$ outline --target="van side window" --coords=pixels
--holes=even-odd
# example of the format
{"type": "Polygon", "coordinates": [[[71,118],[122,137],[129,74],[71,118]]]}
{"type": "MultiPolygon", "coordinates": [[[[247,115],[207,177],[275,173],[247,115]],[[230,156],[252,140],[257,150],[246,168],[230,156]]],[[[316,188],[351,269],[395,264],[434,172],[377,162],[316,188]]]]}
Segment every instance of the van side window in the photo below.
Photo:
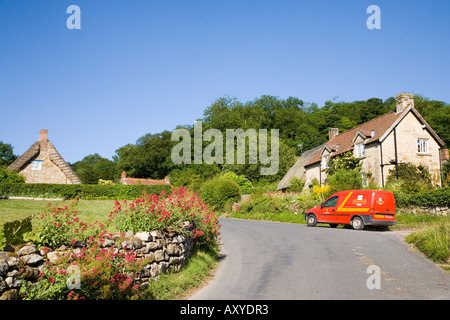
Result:
{"type": "Polygon", "coordinates": [[[329,199],[324,203],[323,207],[336,207],[338,199],[338,196],[334,196],[336,197],[333,197],[329,199]]]}

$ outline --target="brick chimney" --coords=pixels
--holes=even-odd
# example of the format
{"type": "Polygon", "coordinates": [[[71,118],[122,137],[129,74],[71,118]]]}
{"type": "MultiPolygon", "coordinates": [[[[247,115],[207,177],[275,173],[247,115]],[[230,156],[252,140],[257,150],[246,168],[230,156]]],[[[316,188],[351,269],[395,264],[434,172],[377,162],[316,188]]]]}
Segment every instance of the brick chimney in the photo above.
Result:
{"type": "Polygon", "coordinates": [[[405,109],[412,105],[413,108],[414,106],[414,95],[412,94],[402,93],[396,96],[396,113],[400,113],[401,112],[405,109]]]}
{"type": "Polygon", "coordinates": [[[40,131],[39,140],[48,140],[48,130],[46,129],[41,129],[40,131]]]}
{"type": "Polygon", "coordinates": [[[123,171],[121,177],[121,179],[125,179],[126,177],[126,173],[127,172],[123,171]]]}
{"type": "Polygon", "coordinates": [[[330,128],[329,131],[329,140],[331,140],[336,136],[339,134],[339,128],[330,128]]]}
{"type": "Polygon", "coordinates": [[[38,141],[40,142],[40,146],[41,150],[46,150],[47,148],[48,134],[48,130],[46,129],[41,129],[40,132],[38,141]]]}

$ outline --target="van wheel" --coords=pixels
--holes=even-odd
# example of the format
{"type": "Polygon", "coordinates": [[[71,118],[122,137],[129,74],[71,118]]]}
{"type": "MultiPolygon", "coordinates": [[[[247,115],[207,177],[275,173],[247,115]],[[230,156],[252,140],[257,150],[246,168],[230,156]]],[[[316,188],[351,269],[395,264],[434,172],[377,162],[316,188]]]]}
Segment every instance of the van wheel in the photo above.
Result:
{"type": "Polygon", "coordinates": [[[339,225],[337,224],[331,223],[328,225],[332,228],[335,228],[339,225]]]}
{"type": "Polygon", "coordinates": [[[315,215],[313,214],[309,214],[307,218],[307,222],[308,226],[313,227],[315,227],[317,223],[317,219],[315,215]]]}
{"type": "Polygon", "coordinates": [[[353,229],[358,230],[362,230],[364,228],[364,224],[363,220],[359,217],[354,217],[352,221],[352,225],[353,229]]]}

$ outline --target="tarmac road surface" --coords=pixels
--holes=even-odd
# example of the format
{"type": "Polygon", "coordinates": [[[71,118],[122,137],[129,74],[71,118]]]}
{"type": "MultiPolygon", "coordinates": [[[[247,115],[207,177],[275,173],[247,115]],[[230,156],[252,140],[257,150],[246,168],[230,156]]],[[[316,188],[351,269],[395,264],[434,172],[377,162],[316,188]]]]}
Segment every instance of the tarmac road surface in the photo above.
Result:
{"type": "Polygon", "coordinates": [[[403,239],[404,233],[389,231],[376,231],[330,228],[326,225],[309,228],[305,225],[231,219],[220,219],[222,226],[221,234],[223,238],[221,246],[223,257],[211,282],[190,298],[194,300],[232,300],[257,300],[346,299],[356,300],[371,299],[423,299],[450,300],[450,275],[420,253],[410,247],[403,239]]]}

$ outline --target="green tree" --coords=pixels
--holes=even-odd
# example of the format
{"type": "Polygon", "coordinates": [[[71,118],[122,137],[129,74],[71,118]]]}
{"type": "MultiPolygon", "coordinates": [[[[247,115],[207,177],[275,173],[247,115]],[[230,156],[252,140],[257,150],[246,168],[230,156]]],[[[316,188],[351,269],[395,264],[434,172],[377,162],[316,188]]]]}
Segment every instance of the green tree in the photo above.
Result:
{"type": "Polygon", "coordinates": [[[353,156],[352,152],[348,151],[340,155],[330,158],[329,162],[329,166],[326,171],[327,175],[327,183],[330,188],[329,192],[333,193],[346,190],[357,190],[362,188],[362,183],[361,166],[360,159],[353,156]]]}
{"type": "Polygon", "coordinates": [[[354,157],[352,151],[348,151],[344,153],[333,157],[330,157],[328,165],[328,167],[326,170],[327,175],[331,176],[337,172],[339,170],[356,170],[360,171],[361,167],[361,162],[360,164],[361,159],[359,158],[354,157]]]}
{"type": "Polygon", "coordinates": [[[72,168],[80,178],[84,184],[97,184],[99,179],[108,180],[116,180],[120,176],[115,163],[110,160],[102,157],[96,153],[85,157],[80,161],[76,162],[71,165],[72,168]]]}
{"type": "Polygon", "coordinates": [[[171,131],[164,131],[156,134],[147,134],[138,139],[135,145],[129,144],[116,150],[116,155],[114,158],[117,164],[119,171],[126,171],[128,176],[138,178],[162,179],[169,174],[171,168],[173,168],[173,164],[171,160],[171,151],[175,143],[171,141],[171,131]]]}
{"type": "Polygon", "coordinates": [[[227,179],[231,180],[235,182],[239,185],[241,194],[249,194],[251,190],[252,186],[252,185],[251,181],[247,179],[244,175],[237,175],[233,172],[226,172],[222,177],[223,179],[227,179]]]}
{"type": "Polygon", "coordinates": [[[9,169],[4,165],[0,165],[0,184],[1,182],[10,183],[21,183],[25,182],[25,178],[17,172],[9,169]]]}
{"type": "Polygon", "coordinates": [[[8,166],[17,159],[17,156],[13,154],[13,147],[9,144],[5,143],[2,141],[0,141],[0,166],[3,165],[8,166]]]}
{"type": "Polygon", "coordinates": [[[198,193],[204,182],[215,177],[219,175],[221,171],[217,164],[207,164],[203,163],[201,164],[192,164],[190,165],[182,164],[176,167],[170,172],[169,176],[171,184],[175,187],[183,186],[198,193]]]}
{"type": "Polygon", "coordinates": [[[349,170],[345,169],[338,169],[331,175],[327,177],[327,183],[330,188],[330,193],[335,193],[340,191],[351,190],[358,190],[362,188],[362,176],[360,170],[358,169],[349,170]]]}

